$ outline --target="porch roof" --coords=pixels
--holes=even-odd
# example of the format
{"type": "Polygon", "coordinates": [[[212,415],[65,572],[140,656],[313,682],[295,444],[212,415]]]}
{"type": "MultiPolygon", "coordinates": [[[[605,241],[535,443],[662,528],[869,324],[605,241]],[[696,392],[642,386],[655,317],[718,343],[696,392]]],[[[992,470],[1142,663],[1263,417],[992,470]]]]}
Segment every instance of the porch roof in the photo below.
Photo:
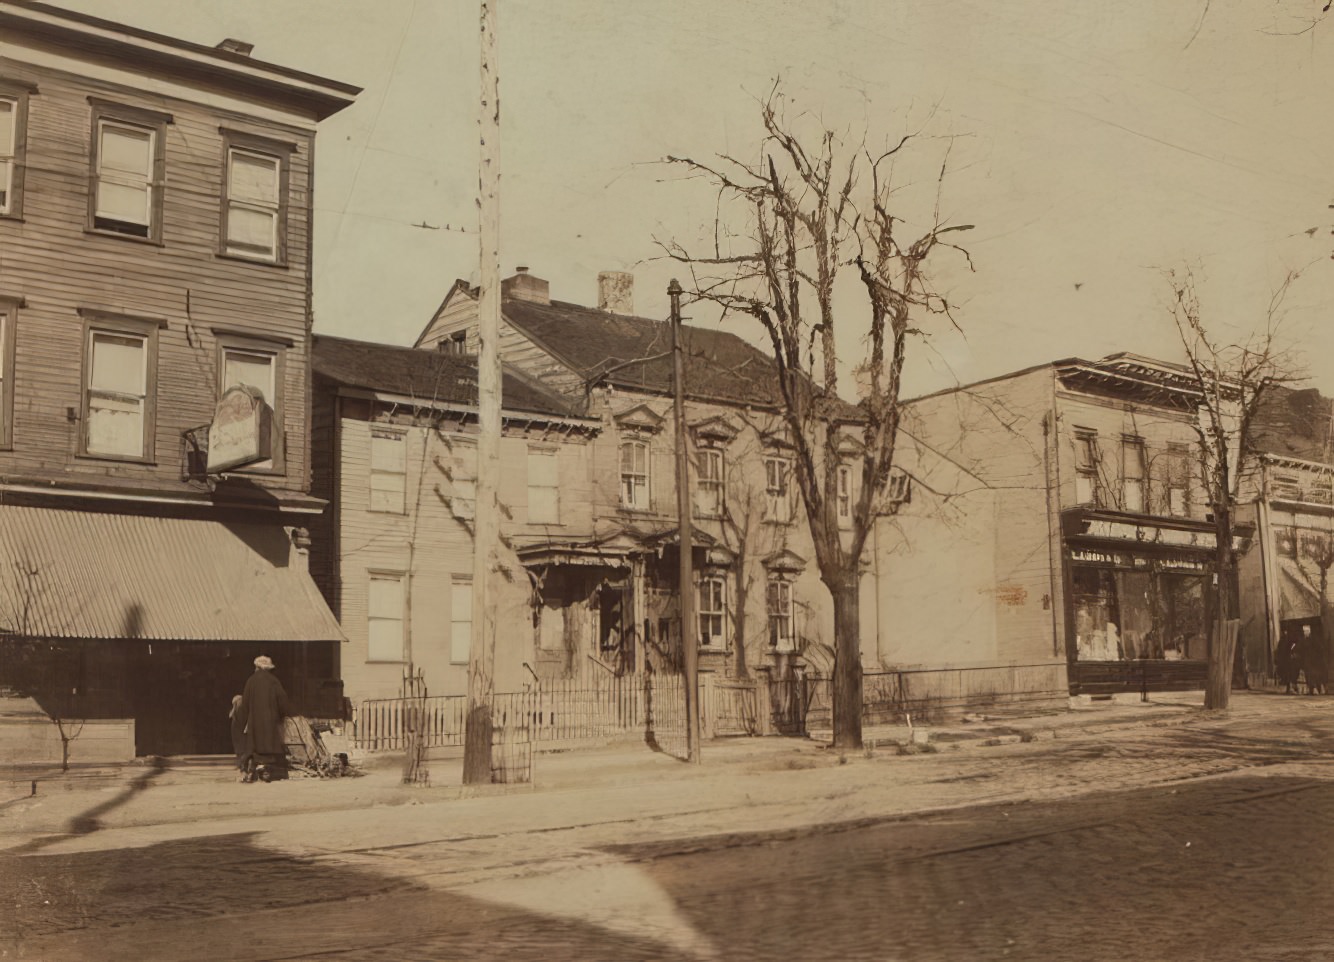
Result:
{"type": "Polygon", "coordinates": [[[194,641],[341,641],[346,639],[303,564],[293,564],[291,540],[284,526],[115,514],[103,512],[0,505],[0,630],[36,637],[194,641]]]}

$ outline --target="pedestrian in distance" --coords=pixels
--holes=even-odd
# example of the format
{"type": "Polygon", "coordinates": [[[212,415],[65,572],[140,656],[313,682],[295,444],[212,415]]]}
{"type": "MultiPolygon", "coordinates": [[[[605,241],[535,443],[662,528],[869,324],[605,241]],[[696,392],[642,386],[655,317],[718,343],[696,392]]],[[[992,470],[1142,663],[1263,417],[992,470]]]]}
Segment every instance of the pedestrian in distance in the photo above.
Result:
{"type": "Polygon", "coordinates": [[[231,736],[238,769],[244,773],[247,769],[249,758],[251,754],[250,741],[245,722],[241,714],[241,707],[243,700],[243,696],[239,694],[233,696],[229,715],[231,726],[231,736]]]}
{"type": "Polygon", "coordinates": [[[286,777],[286,749],[282,726],[283,719],[292,714],[286,693],[281,683],[274,673],[275,664],[268,656],[262,655],[254,659],[255,671],[246,682],[240,707],[240,715],[249,739],[251,777],[264,781],[286,777]]]}
{"type": "Polygon", "coordinates": [[[1304,624],[1301,629],[1301,634],[1298,644],[1298,651],[1307,686],[1307,694],[1326,694],[1326,662],[1323,641],[1313,632],[1311,624],[1304,624]]]}
{"type": "Polygon", "coordinates": [[[1275,654],[1275,668],[1278,680],[1284,684],[1284,694],[1292,694],[1298,682],[1298,678],[1301,668],[1296,639],[1285,629],[1279,640],[1275,654]]]}

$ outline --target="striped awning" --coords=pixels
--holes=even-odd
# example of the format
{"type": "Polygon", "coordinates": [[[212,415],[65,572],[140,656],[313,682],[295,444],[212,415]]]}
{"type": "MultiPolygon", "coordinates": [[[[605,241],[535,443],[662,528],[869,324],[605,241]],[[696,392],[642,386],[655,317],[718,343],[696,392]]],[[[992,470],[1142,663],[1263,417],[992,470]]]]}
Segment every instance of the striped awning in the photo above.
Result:
{"type": "Polygon", "coordinates": [[[0,630],[38,637],[196,641],[343,641],[344,635],[281,525],[243,524],[6,505],[0,505],[0,630]]]}

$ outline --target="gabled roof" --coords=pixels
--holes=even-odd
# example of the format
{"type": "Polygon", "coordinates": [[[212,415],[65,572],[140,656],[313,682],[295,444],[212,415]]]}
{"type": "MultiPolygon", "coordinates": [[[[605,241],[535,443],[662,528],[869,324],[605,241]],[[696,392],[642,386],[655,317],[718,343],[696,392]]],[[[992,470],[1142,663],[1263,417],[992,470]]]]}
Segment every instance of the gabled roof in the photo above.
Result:
{"type": "MultiPolygon", "coordinates": [[[[503,302],[503,315],[512,325],[586,379],[620,387],[666,394],[672,390],[671,330],[669,322],[619,314],[559,301],[544,304],[508,297],[503,302]]],[[[769,406],[779,402],[774,361],[734,334],[690,325],[683,325],[686,394],[690,397],[769,406]]]]}
{"type": "MultiPolygon", "coordinates": [[[[424,406],[431,403],[476,406],[478,399],[477,356],[448,354],[433,350],[402,347],[321,335],[313,337],[312,368],[316,375],[341,386],[391,393],[420,400],[424,406]]],[[[531,382],[506,365],[503,372],[502,405],[505,412],[521,412],[564,417],[577,416],[568,403],[559,396],[531,382]]]]}

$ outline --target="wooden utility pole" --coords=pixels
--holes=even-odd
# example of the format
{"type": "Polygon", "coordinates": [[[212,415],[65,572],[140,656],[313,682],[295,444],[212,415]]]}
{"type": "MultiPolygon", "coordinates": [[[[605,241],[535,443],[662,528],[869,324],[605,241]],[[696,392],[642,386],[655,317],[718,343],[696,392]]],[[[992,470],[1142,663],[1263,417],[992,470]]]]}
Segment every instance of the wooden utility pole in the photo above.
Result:
{"type": "Polygon", "coordinates": [[[693,545],[686,420],[684,406],[684,367],[680,305],[682,289],[676,279],[672,279],[668,288],[671,304],[671,322],[673,365],[674,418],[679,551],[679,589],[680,637],[683,650],[688,759],[697,764],[700,760],[700,729],[697,626],[695,616],[692,552],[693,545]]]}
{"type": "Polygon", "coordinates": [[[495,580],[498,560],[499,520],[497,489],[501,427],[501,371],[498,347],[501,301],[499,251],[500,112],[495,9],[498,0],[481,0],[480,194],[480,260],[478,390],[479,426],[474,527],[474,554],[468,698],[463,775],[464,784],[489,783],[492,779],[492,707],[496,634],[495,580]]]}

